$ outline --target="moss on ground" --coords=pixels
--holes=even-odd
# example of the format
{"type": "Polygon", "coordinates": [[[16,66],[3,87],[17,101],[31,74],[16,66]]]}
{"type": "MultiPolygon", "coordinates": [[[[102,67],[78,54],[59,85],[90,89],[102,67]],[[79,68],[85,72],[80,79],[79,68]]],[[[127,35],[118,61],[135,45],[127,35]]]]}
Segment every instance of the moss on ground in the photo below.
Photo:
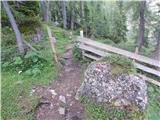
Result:
{"type": "Polygon", "coordinates": [[[99,61],[101,61],[106,62],[106,64],[111,64],[111,71],[113,74],[122,73],[131,73],[129,72],[134,73],[136,72],[136,68],[134,66],[133,60],[130,59],[126,57],[119,55],[115,54],[111,54],[110,56],[105,57],[99,61]]]}

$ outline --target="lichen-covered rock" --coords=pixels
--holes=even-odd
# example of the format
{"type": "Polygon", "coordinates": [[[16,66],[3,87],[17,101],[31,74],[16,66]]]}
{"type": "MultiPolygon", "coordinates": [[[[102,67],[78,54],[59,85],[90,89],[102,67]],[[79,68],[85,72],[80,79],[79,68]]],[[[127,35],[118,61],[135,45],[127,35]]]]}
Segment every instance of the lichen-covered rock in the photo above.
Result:
{"type": "Polygon", "coordinates": [[[124,72],[113,73],[112,70],[114,69],[112,65],[105,62],[95,62],[91,64],[90,64],[86,71],[85,70],[84,80],[81,86],[78,90],[76,96],[77,100],[80,96],[85,96],[91,100],[93,100],[99,103],[106,103],[111,105],[117,107],[123,108],[127,106],[136,107],[144,109],[146,105],[147,101],[147,87],[144,79],[136,74],[124,72]]]}

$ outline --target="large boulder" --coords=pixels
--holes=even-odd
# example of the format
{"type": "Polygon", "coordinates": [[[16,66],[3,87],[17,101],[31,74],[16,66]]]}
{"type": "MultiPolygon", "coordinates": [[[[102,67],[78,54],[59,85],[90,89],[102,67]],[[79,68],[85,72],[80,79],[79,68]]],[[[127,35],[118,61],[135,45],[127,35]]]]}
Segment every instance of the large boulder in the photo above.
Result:
{"type": "MultiPolygon", "coordinates": [[[[125,108],[127,106],[139,108],[144,109],[146,105],[147,101],[147,86],[144,79],[134,73],[122,72],[124,71],[117,70],[120,72],[115,73],[114,70],[115,66],[112,65],[107,63],[108,62],[98,61],[100,62],[95,62],[90,64],[85,72],[84,76],[84,80],[81,86],[78,90],[76,95],[76,99],[78,99],[82,96],[84,96],[91,100],[94,100],[95,102],[102,103],[106,103],[115,107],[125,108]]],[[[120,67],[119,65],[117,68],[120,67]]]]}

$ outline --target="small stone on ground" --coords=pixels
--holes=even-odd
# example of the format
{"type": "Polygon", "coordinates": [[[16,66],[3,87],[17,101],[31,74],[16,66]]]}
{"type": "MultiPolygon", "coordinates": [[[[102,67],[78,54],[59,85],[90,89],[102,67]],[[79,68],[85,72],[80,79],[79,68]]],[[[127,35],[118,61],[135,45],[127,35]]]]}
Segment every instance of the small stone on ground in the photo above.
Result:
{"type": "Polygon", "coordinates": [[[60,106],[58,110],[60,115],[65,115],[65,108],[61,107],[60,106]]]}
{"type": "Polygon", "coordinates": [[[66,100],[64,96],[60,95],[59,98],[60,101],[64,103],[66,103],[66,100]]]}

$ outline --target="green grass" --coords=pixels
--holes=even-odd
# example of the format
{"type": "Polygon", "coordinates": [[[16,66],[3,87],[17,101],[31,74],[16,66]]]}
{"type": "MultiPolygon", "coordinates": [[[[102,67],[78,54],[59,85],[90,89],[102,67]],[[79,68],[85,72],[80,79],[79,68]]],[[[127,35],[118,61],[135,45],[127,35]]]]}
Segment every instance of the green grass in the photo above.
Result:
{"type": "MultiPolygon", "coordinates": [[[[124,118],[129,118],[132,120],[159,120],[160,116],[160,87],[153,84],[147,82],[147,85],[148,103],[145,110],[141,111],[137,110],[136,111],[132,111],[116,109],[107,105],[103,104],[99,104],[92,101],[90,101],[86,98],[85,97],[81,99],[81,100],[85,107],[85,111],[84,120],[88,119],[91,120],[124,120],[124,118]]],[[[116,58],[112,58],[110,63],[112,64],[112,62],[115,63],[113,62],[120,64],[120,65],[124,65],[126,64],[127,66],[129,65],[131,61],[127,61],[127,59],[122,59],[117,62],[116,62],[117,57],[119,56],[115,56],[116,58]],[[125,60],[126,62],[125,64],[124,62],[125,60]]],[[[81,66],[81,74],[83,75],[85,69],[87,68],[86,63],[81,66]]],[[[123,70],[120,68],[113,68],[117,70],[115,71],[118,72],[123,70]]],[[[152,77],[156,79],[158,79],[159,78],[150,75],[151,79],[152,77]]],[[[105,57],[102,61],[106,61],[105,57]]],[[[82,81],[83,79],[84,75],[83,77],[82,75],[82,81]]],[[[132,72],[132,68],[131,66],[131,70],[132,72]]],[[[123,66],[119,66],[121,67],[123,66]]],[[[134,70],[133,71],[134,73],[134,70]]]]}
{"type": "MultiPolygon", "coordinates": [[[[42,41],[34,43],[29,38],[24,40],[28,40],[40,53],[44,58],[48,61],[41,72],[41,74],[35,77],[26,75],[22,72],[23,73],[18,74],[18,72],[9,70],[7,71],[2,69],[2,74],[1,72],[2,78],[2,112],[1,110],[2,116],[2,120],[33,120],[33,113],[36,106],[39,98],[36,96],[30,96],[30,93],[34,85],[42,85],[47,84],[52,81],[56,79],[58,71],[57,72],[57,67],[55,64],[54,58],[53,58],[49,40],[47,38],[47,34],[45,31],[44,35],[44,39],[42,41]]],[[[64,51],[65,47],[69,40],[67,34],[63,31],[65,30],[55,27],[51,27],[52,31],[57,40],[56,47],[56,48],[58,55],[62,54],[64,51]]],[[[3,54],[9,48],[5,49],[2,48],[3,54]]],[[[15,52],[14,50],[13,53],[15,52]]]]}
{"type": "Polygon", "coordinates": [[[148,82],[147,86],[148,84],[148,105],[145,111],[146,119],[151,120],[159,120],[160,116],[160,87],[156,86],[157,85],[149,84],[148,82]]]}
{"type": "MultiPolygon", "coordinates": [[[[148,87],[147,91],[148,97],[148,103],[145,110],[143,111],[135,110],[137,111],[132,111],[116,109],[107,105],[103,104],[99,104],[92,101],[89,101],[86,97],[83,98],[82,96],[81,101],[84,105],[85,109],[84,120],[88,119],[91,120],[124,120],[124,118],[129,118],[132,120],[159,120],[160,116],[160,87],[157,86],[147,82],[147,87],[148,87]]],[[[83,79],[84,71],[87,67],[86,64],[84,64],[81,66],[81,70],[82,78],[80,79],[83,79]]],[[[122,61],[118,61],[119,64],[122,61]]],[[[121,68],[120,71],[122,71],[121,68]]],[[[117,68],[116,71],[117,73],[117,68]]],[[[149,76],[152,77],[154,76],[149,76]]]]}
{"type": "Polygon", "coordinates": [[[146,109],[144,111],[140,111],[138,110],[132,111],[117,109],[110,107],[106,106],[108,105],[104,105],[96,103],[95,103],[91,101],[86,100],[86,98],[82,98],[82,102],[84,103],[85,109],[85,119],[98,120],[123,120],[125,118],[130,118],[132,120],[159,120],[160,116],[160,87],[156,86],[152,84],[147,83],[148,89],[148,103],[146,109]]]}

